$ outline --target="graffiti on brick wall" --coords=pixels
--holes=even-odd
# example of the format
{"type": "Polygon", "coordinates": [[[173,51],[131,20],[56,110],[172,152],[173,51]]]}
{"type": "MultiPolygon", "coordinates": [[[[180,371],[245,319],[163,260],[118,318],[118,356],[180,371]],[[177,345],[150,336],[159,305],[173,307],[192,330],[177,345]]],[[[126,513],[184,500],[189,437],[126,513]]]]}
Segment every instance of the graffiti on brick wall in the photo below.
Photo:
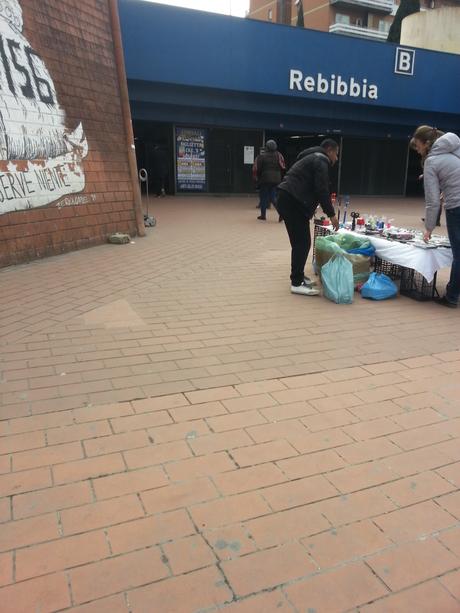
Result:
{"type": "Polygon", "coordinates": [[[72,196],[68,196],[61,199],[59,201],[57,204],[57,208],[61,208],[66,207],[80,205],[86,205],[95,203],[97,199],[97,195],[94,193],[90,194],[84,194],[72,196]]]}
{"type": "Polygon", "coordinates": [[[88,153],[88,145],[81,122],[73,131],[67,128],[65,112],[59,105],[53,80],[38,52],[33,49],[23,34],[23,16],[19,0],[0,0],[0,214],[44,206],[70,194],[81,192],[85,186],[85,177],[82,162],[88,153]]]}

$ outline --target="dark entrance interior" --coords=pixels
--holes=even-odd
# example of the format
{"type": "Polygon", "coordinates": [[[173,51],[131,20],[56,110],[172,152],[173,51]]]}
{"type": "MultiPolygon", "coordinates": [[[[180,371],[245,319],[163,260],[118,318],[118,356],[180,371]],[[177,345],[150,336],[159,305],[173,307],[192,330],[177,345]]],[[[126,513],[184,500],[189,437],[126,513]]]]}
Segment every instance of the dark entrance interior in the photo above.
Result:
{"type": "MultiPolygon", "coordinates": [[[[278,148],[285,158],[287,168],[290,168],[296,160],[297,157],[300,152],[311,147],[318,146],[327,137],[323,135],[313,134],[306,134],[279,132],[270,132],[266,131],[266,140],[273,139],[277,142],[278,148]]],[[[339,143],[341,139],[335,139],[339,143]]]]}
{"type": "Polygon", "coordinates": [[[342,151],[341,184],[341,193],[371,195],[375,196],[386,195],[402,196],[405,192],[405,181],[407,157],[407,141],[384,139],[369,139],[344,137],[342,151]]]}
{"type": "MultiPolygon", "coordinates": [[[[299,153],[309,148],[319,146],[324,139],[331,138],[337,142],[340,147],[341,141],[339,137],[321,134],[305,134],[278,132],[267,132],[266,139],[273,139],[277,142],[279,151],[282,153],[285,159],[288,170],[295,162],[299,153]]],[[[335,166],[331,168],[329,173],[330,177],[330,191],[338,193],[338,181],[339,167],[337,163],[335,166]]]]}
{"type": "MultiPolygon", "coordinates": [[[[172,125],[160,123],[140,121],[133,121],[133,127],[135,138],[136,152],[138,169],[145,168],[149,176],[149,190],[150,194],[159,193],[162,183],[167,194],[173,194],[175,189],[174,172],[174,159],[173,132],[172,125]]],[[[142,191],[146,189],[142,184],[142,191]]]]}
{"type": "Polygon", "coordinates": [[[307,134],[276,132],[269,132],[265,138],[273,138],[277,141],[279,150],[285,157],[288,168],[294,163],[298,155],[302,150],[319,145],[326,138],[331,138],[341,145],[340,164],[336,164],[330,171],[331,192],[359,195],[405,195],[405,178],[407,158],[407,142],[393,139],[369,139],[355,137],[324,134],[307,134]]]}
{"type": "Polygon", "coordinates": [[[258,131],[223,129],[210,129],[208,133],[207,156],[208,163],[209,191],[213,193],[249,193],[254,191],[254,183],[252,177],[252,164],[244,164],[244,146],[254,147],[254,155],[257,156],[262,145],[262,133],[258,131]]]}
{"type": "Polygon", "coordinates": [[[423,180],[420,179],[423,171],[422,169],[420,156],[410,148],[409,152],[408,165],[407,177],[406,196],[415,197],[420,197],[424,195],[423,184],[423,180]]]}
{"type": "MultiPolygon", "coordinates": [[[[273,139],[278,143],[278,148],[285,158],[288,169],[294,163],[299,153],[307,148],[317,146],[326,138],[332,138],[341,145],[340,162],[330,172],[331,191],[343,194],[368,195],[422,196],[424,187],[419,179],[421,172],[419,156],[410,149],[408,158],[407,140],[367,138],[309,133],[266,132],[265,136],[266,140],[273,139]]],[[[263,143],[263,132],[258,130],[207,128],[207,160],[208,192],[217,194],[252,193],[255,189],[252,177],[252,164],[244,164],[244,146],[254,147],[254,156],[259,153],[263,143]]],[[[159,166],[163,167],[165,193],[175,193],[174,129],[172,124],[138,121],[133,123],[138,167],[147,169],[149,176],[149,190],[151,194],[159,190],[158,178],[159,166]]]]}

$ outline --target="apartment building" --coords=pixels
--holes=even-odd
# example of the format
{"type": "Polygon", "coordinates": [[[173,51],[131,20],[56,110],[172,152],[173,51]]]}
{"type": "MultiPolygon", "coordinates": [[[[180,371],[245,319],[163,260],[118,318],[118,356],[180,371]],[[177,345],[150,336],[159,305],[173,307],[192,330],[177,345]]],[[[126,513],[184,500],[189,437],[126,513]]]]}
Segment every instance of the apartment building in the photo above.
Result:
{"type": "MultiPolygon", "coordinates": [[[[399,4],[399,0],[303,0],[304,27],[311,29],[374,40],[387,40],[388,32],[399,4]]],[[[251,0],[248,18],[296,26],[298,13],[298,3],[294,0],[251,0]]],[[[421,10],[430,10],[444,6],[459,6],[455,0],[420,0],[421,10]]]]}

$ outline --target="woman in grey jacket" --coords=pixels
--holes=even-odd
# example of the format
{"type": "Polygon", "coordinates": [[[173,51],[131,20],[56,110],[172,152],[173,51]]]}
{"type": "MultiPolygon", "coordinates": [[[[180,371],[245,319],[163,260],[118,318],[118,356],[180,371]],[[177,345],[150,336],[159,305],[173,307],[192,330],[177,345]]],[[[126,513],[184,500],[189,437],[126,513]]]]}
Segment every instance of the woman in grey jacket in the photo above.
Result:
{"type": "Polygon", "coordinates": [[[460,295],[460,138],[454,133],[443,133],[429,126],[419,126],[412,137],[415,149],[422,156],[426,211],[425,216],[425,229],[424,240],[428,242],[435,227],[440,205],[440,195],[443,194],[448,234],[452,250],[453,258],[450,279],[446,289],[446,294],[437,301],[445,307],[456,308],[458,304],[460,295]]]}

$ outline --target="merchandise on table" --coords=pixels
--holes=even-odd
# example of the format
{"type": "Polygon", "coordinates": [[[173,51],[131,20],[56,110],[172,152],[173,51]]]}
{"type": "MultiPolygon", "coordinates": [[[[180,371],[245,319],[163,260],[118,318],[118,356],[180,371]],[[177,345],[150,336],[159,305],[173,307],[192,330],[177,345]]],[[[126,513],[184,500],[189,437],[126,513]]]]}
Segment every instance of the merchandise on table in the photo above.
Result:
{"type": "Polygon", "coordinates": [[[416,239],[412,241],[411,242],[412,246],[423,249],[427,250],[430,249],[437,249],[438,245],[434,243],[430,242],[426,242],[422,239],[416,239]]]}
{"type": "MultiPolygon", "coordinates": [[[[426,249],[435,249],[439,247],[450,248],[450,243],[448,237],[433,234],[429,242],[424,242],[423,232],[410,228],[403,228],[392,225],[393,219],[386,221],[384,217],[372,216],[357,217],[356,222],[355,234],[361,234],[378,237],[391,241],[410,244],[417,248],[426,249]]],[[[351,222],[345,224],[344,230],[351,230],[351,222]]]]}
{"type": "Polygon", "coordinates": [[[432,235],[429,244],[434,244],[438,247],[449,248],[451,248],[450,242],[448,237],[444,236],[432,235]]]}
{"type": "MultiPolygon", "coordinates": [[[[375,259],[374,272],[384,273],[392,279],[400,279],[404,269],[404,279],[401,285],[401,294],[420,300],[430,300],[436,291],[435,284],[437,271],[452,265],[452,252],[448,238],[440,235],[433,235],[427,244],[423,239],[423,233],[418,229],[394,227],[393,219],[389,219],[384,230],[375,230],[376,236],[368,236],[363,232],[351,232],[346,228],[342,228],[335,234],[330,226],[322,226],[322,220],[315,220],[315,235],[313,267],[316,274],[318,274],[333,252],[345,251],[347,259],[352,261],[355,277],[356,288],[369,277],[372,259],[348,253],[348,240],[355,239],[367,241],[375,250],[375,259]],[[332,240],[336,247],[327,243],[332,240]],[[316,252],[318,240],[320,249],[316,252]],[[340,240],[340,236],[349,238],[340,240]],[[407,234],[412,237],[409,241],[407,234]],[[392,238],[387,235],[397,236],[392,238]]],[[[357,227],[365,228],[365,222],[369,220],[369,216],[361,215],[356,221],[357,227]]],[[[385,219],[371,216],[374,220],[385,219]]]]}
{"type": "Polygon", "coordinates": [[[395,228],[393,226],[383,231],[382,236],[386,238],[405,242],[413,240],[415,236],[415,232],[401,228],[395,228]]]}

